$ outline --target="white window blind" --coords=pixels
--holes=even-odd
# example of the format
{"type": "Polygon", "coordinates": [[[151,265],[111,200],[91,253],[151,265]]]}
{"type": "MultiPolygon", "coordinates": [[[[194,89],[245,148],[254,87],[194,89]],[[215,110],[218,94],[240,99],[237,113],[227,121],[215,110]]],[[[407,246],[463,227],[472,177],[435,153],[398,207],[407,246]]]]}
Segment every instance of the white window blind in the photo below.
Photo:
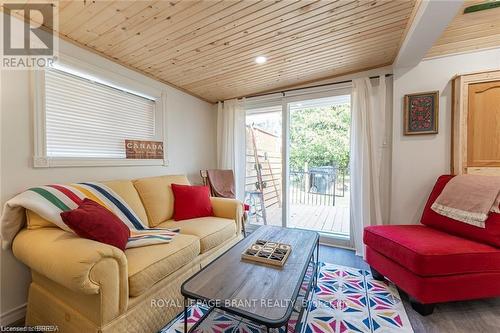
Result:
{"type": "Polygon", "coordinates": [[[144,97],[127,92],[55,69],[45,70],[45,110],[47,157],[93,158],[125,158],[125,139],[146,140],[155,140],[155,101],[144,97]]]}
{"type": "Polygon", "coordinates": [[[308,108],[318,108],[329,107],[333,105],[337,105],[350,104],[351,99],[351,95],[338,95],[336,96],[326,97],[324,98],[312,99],[294,102],[290,103],[290,111],[295,111],[302,110],[308,108]]]}

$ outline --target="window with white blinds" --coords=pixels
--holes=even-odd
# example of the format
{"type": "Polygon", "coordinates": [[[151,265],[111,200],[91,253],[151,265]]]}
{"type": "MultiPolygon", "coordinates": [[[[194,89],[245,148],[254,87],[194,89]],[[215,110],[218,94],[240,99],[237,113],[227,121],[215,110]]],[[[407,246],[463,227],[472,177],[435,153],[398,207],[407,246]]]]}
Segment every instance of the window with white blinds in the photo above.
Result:
{"type": "Polygon", "coordinates": [[[154,140],[156,136],[155,129],[155,110],[156,102],[150,99],[56,69],[45,70],[45,119],[46,155],[50,158],[92,158],[125,159],[125,139],[146,140],[154,140]]]}

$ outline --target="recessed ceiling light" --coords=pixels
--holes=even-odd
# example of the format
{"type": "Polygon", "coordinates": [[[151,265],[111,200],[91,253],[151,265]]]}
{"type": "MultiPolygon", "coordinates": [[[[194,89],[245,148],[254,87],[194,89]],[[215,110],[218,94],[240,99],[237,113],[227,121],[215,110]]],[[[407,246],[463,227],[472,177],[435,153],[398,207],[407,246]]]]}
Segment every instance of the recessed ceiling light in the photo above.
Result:
{"type": "Polygon", "coordinates": [[[258,64],[262,64],[267,62],[267,58],[264,56],[259,56],[255,58],[255,62],[258,64]]]}

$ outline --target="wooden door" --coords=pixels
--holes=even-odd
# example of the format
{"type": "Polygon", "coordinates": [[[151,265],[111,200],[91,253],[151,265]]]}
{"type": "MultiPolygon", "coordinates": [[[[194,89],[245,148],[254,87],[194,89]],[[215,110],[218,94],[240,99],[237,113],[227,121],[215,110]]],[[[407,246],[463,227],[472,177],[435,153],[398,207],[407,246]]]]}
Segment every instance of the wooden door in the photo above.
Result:
{"type": "Polygon", "coordinates": [[[467,143],[467,167],[500,167],[500,80],[480,83],[469,84],[468,88],[467,143]]]}

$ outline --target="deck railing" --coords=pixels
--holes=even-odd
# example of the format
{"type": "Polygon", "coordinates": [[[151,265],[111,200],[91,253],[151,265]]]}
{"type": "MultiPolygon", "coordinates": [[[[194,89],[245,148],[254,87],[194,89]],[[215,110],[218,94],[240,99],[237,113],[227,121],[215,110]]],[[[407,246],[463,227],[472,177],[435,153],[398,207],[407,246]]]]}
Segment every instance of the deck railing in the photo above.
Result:
{"type": "Polygon", "coordinates": [[[316,205],[320,205],[335,206],[335,197],[344,197],[346,190],[346,170],[339,171],[333,167],[323,167],[309,170],[310,171],[290,171],[290,178],[289,190],[290,202],[293,204],[316,205]]]}
{"type": "MultiPolygon", "coordinates": [[[[346,196],[349,190],[350,180],[347,170],[338,171],[337,169],[329,167],[324,168],[312,168],[308,171],[290,171],[289,176],[289,201],[291,205],[324,206],[328,206],[332,207],[336,205],[337,198],[346,196]]],[[[266,211],[269,209],[280,209],[281,205],[281,201],[278,196],[281,189],[280,172],[277,179],[272,182],[266,178],[263,184],[264,193],[260,192],[258,184],[254,182],[254,176],[247,177],[245,203],[250,204],[249,223],[258,223],[266,218],[266,211]],[[278,188],[273,187],[278,184],[278,188]]]]}

